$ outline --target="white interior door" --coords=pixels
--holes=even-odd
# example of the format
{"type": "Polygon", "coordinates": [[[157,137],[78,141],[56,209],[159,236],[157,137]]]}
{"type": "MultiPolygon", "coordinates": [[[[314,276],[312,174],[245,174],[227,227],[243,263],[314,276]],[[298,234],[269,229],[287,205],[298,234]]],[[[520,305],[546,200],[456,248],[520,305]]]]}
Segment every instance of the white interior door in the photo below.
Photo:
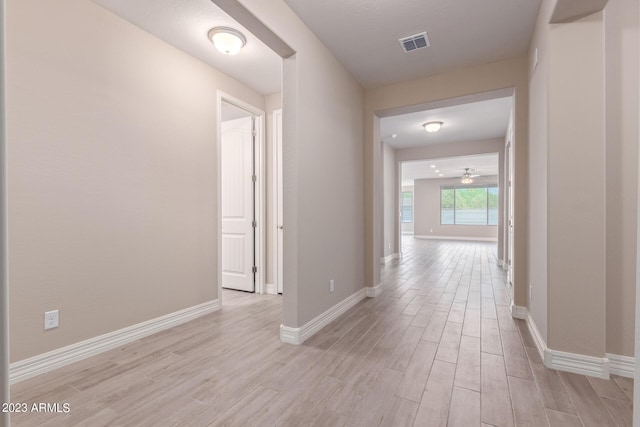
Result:
{"type": "Polygon", "coordinates": [[[221,186],[222,238],[221,242],[222,250],[222,287],[232,289],[254,292],[255,288],[254,271],[254,245],[255,239],[254,230],[254,186],[252,178],[254,174],[254,153],[253,120],[250,116],[223,122],[221,136],[221,173],[222,179],[221,186]]]}
{"type": "Polygon", "coordinates": [[[274,121],[276,152],[276,169],[277,173],[276,192],[277,215],[276,224],[277,248],[277,274],[276,281],[278,293],[283,293],[283,234],[284,230],[283,221],[283,197],[282,168],[282,111],[279,110],[274,113],[274,121]]]}

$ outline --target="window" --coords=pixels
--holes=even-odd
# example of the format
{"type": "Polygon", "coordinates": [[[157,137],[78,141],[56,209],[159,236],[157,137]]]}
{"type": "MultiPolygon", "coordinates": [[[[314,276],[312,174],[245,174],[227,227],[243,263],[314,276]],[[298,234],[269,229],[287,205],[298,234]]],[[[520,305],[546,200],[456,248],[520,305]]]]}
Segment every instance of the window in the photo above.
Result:
{"type": "Polygon", "coordinates": [[[441,225],[497,225],[498,219],[498,189],[496,184],[491,185],[453,186],[441,187],[441,225]]]}
{"type": "Polygon", "coordinates": [[[403,223],[413,223],[413,196],[412,192],[402,192],[401,205],[401,218],[403,223]]]}

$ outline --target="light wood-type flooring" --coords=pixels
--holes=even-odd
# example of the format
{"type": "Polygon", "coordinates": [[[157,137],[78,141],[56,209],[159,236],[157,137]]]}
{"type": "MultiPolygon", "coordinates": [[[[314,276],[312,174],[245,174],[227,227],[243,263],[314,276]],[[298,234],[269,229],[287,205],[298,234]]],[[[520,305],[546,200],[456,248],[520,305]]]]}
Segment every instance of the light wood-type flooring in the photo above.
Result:
{"type": "Polygon", "coordinates": [[[616,426],[631,426],[633,381],[619,376],[607,381],[545,369],[524,323],[510,318],[504,274],[496,265],[494,244],[468,242],[422,241],[405,237],[404,258],[383,266],[384,294],[363,301],[299,347],[280,343],[281,298],[225,291],[223,310],[124,346],[12,386],[12,402],[69,403],[70,414],[33,413],[12,416],[14,426],[172,426],[368,426],[616,426]]]}

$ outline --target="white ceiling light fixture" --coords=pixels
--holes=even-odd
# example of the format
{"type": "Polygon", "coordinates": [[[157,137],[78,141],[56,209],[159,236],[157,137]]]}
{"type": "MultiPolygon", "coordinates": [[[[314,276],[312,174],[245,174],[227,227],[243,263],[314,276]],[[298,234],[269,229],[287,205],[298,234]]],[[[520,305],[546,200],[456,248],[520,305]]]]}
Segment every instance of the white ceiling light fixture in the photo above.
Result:
{"type": "Polygon", "coordinates": [[[239,31],[229,27],[215,27],[208,32],[208,36],[218,51],[227,55],[236,55],[246,44],[246,37],[239,31]]]}
{"type": "Polygon", "coordinates": [[[431,121],[433,122],[428,122],[423,124],[423,126],[427,132],[432,133],[438,132],[444,123],[440,121],[431,121]]]}
{"type": "Polygon", "coordinates": [[[433,164],[429,166],[432,168],[435,168],[436,166],[437,165],[433,164]]]}

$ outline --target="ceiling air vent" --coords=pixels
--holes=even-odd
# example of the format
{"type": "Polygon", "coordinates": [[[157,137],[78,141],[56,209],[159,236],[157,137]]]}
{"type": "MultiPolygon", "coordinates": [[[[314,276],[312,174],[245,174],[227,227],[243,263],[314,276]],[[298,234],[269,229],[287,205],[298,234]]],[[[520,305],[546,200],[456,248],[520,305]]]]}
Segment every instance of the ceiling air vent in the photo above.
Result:
{"type": "Polygon", "coordinates": [[[408,52],[423,48],[429,47],[430,43],[426,32],[421,33],[417,34],[411,36],[399,39],[399,42],[405,52],[408,52]]]}

